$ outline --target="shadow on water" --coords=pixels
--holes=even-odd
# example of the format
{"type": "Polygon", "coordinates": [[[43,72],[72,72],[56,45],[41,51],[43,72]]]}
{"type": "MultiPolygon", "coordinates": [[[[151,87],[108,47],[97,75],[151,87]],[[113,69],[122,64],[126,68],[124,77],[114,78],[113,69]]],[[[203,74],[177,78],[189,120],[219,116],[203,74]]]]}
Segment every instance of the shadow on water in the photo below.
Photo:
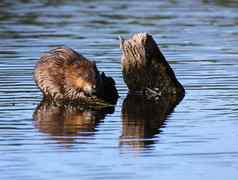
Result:
{"type": "Polygon", "coordinates": [[[138,150],[142,150],[146,148],[149,148],[157,141],[153,138],[160,133],[160,128],[163,126],[166,119],[173,111],[176,105],[183,99],[184,95],[175,99],[175,97],[161,97],[159,101],[149,100],[143,96],[135,95],[131,95],[129,93],[123,103],[122,112],[122,121],[123,127],[122,134],[120,138],[120,146],[123,148],[128,148],[136,151],[138,150]]]}
{"type": "MultiPolygon", "coordinates": [[[[53,137],[53,139],[56,139],[58,143],[71,144],[75,143],[75,140],[78,139],[94,135],[97,125],[104,119],[106,115],[114,112],[114,107],[97,109],[76,105],[59,105],[47,102],[48,101],[42,101],[37,107],[33,115],[35,125],[39,130],[39,131],[47,134],[53,137]]],[[[87,141],[85,139],[85,144],[87,141]]],[[[76,142],[79,143],[81,142],[76,142]]]]}

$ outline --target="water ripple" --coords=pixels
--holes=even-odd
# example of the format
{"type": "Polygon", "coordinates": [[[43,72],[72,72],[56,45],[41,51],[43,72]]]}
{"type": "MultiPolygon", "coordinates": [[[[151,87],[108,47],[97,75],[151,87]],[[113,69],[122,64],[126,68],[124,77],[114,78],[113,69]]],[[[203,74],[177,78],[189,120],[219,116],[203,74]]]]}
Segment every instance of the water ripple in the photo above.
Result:
{"type": "Polygon", "coordinates": [[[35,0],[29,1],[17,0],[13,2],[2,0],[0,4],[0,152],[0,179],[10,180],[27,179],[25,180],[54,179],[106,179],[173,179],[175,175],[177,179],[235,179],[238,175],[237,171],[238,155],[237,149],[238,127],[237,119],[238,79],[237,63],[238,55],[238,10],[238,2],[230,0],[218,1],[214,0],[204,1],[153,1],[145,3],[121,0],[116,2],[111,0],[103,1],[57,1],[51,0],[43,1],[35,0]],[[114,109],[109,111],[83,111],[77,108],[67,108],[48,106],[40,103],[42,96],[32,78],[32,73],[35,63],[41,54],[59,45],[64,45],[74,48],[85,56],[96,61],[99,69],[114,78],[120,97],[114,109]],[[119,35],[126,37],[137,31],[145,31],[153,34],[160,48],[173,68],[179,80],[185,86],[186,95],[183,101],[168,114],[161,111],[167,107],[159,105],[153,106],[127,99],[127,88],[123,80],[120,62],[119,35]],[[129,109],[128,103],[133,103],[133,108],[129,109]]]}

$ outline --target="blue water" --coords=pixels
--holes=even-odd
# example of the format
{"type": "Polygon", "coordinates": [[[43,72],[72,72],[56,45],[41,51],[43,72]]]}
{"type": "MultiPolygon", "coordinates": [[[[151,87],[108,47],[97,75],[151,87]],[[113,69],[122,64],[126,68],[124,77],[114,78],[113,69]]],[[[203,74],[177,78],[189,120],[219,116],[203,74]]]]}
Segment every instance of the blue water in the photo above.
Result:
{"type": "Polygon", "coordinates": [[[190,179],[197,180],[204,179],[229,180],[238,178],[238,70],[238,1],[227,0],[185,1],[180,0],[162,1],[122,1],[104,0],[100,1],[42,0],[18,0],[14,1],[0,0],[0,179],[7,180],[39,180],[56,179],[61,180],[90,179],[129,179],[133,180],[148,179],[190,179]],[[40,119],[33,118],[42,97],[32,78],[32,73],[35,63],[44,52],[58,45],[64,45],[73,48],[88,58],[96,61],[99,69],[115,79],[120,96],[114,110],[103,114],[99,114],[89,111],[72,113],[68,108],[62,111],[56,108],[49,112],[57,113],[54,117],[47,113],[43,113],[40,119]],[[120,59],[121,53],[119,47],[118,36],[129,37],[136,32],[147,32],[152,34],[180,81],[186,89],[186,95],[182,102],[160,123],[152,123],[158,114],[154,114],[143,117],[137,116],[128,123],[123,117],[122,107],[127,94],[127,88],[122,78],[120,59]]]}

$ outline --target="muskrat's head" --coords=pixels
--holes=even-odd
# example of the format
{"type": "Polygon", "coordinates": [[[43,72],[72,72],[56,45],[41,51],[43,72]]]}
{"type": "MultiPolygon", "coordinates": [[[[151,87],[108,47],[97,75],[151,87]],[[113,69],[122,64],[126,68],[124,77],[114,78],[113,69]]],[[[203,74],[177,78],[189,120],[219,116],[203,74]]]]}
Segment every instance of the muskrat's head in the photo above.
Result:
{"type": "Polygon", "coordinates": [[[82,60],[83,61],[76,61],[72,63],[70,63],[66,69],[66,73],[65,80],[66,78],[66,83],[69,83],[70,87],[71,88],[72,88],[78,92],[83,92],[84,95],[90,95],[88,96],[95,95],[96,95],[100,88],[101,84],[101,78],[98,70],[97,69],[95,62],[86,61],[82,60]]]}

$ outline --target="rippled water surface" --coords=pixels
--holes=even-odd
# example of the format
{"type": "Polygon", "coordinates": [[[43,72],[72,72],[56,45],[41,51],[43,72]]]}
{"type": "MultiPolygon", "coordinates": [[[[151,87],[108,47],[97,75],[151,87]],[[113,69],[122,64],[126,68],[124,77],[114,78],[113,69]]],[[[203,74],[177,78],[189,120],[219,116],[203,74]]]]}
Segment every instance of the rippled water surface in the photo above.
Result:
{"type": "Polygon", "coordinates": [[[238,175],[238,44],[238,1],[213,0],[195,1],[138,1],[134,0],[126,1],[122,0],[118,1],[108,0],[97,1],[43,0],[19,0],[15,1],[1,0],[0,7],[0,179],[8,180],[32,180],[55,179],[61,180],[88,179],[171,179],[236,179],[238,175]],[[96,61],[99,69],[115,79],[120,97],[114,109],[98,112],[73,108],[69,107],[64,109],[58,107],[40,103],[42,97],[32,78],[32,72],[36,61],[42,53],[60,44],[74,48],[85,56],[96,61]],[[135,103],[127,97],[127,88],[122,78],[120,62],[119,35],[129,37],[135,32],[151,32],[179,79],[186,89],[186,95],[182,102],[169,115],[165,115],[162,107],[146,106],[142,103],[135,103]],[[134,108],[130,108],[128,104],[132,104],[134,108]],[[128,116],[127,111],[133,114],[128,116]]]}

